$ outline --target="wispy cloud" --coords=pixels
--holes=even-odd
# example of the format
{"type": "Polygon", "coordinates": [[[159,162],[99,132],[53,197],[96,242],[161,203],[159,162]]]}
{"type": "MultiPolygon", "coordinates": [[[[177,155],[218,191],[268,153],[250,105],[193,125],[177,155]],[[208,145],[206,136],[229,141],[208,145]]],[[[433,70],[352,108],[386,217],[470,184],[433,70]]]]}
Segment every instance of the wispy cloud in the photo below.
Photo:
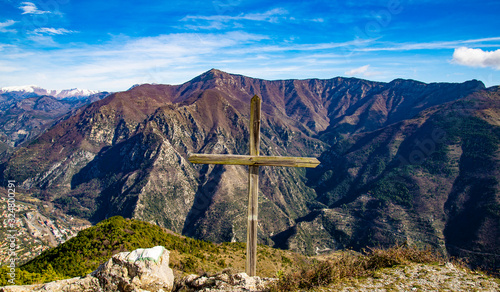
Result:
{"type": "Polygon", "coordinates": [[[496,41],[500,41],[500,37],[492,37],[490,38],[486,38],[476,39],[461,41],[464,43],[478,43],[487,42],[496,41]]]}
{"type": "Polygon", "coordinates": [[[0,32],[5,33],[11,32],[14,33],[18,31],[14,29],[7,29],[7,27],[9,27],[15,24],[17,22],[13,20],[8,20],[5,22],[0,22],[0,32]]]}
{"type": "MultiPolygon", "coordinates": [[[[0,81],[6,85],[20,85],[24,79],[45,87],[56,88],[74,87],[104,90],[124,90],[137,83],[159,83],[176,84],[184,82],[211,68],[216,68],[230,72],[268,79],[310,78],[326,76],[333,77],[343,73],[356,74],[360,77],[377,76],[377,78],[388,78],[373,70],[373,67],[387,71],[381,64],[380,57],[373,59],[357,59],[354,63],[346,58],[345,53],[362,45],[370,46],[375,40],[303,44],[290,44],[286,42],[269,44],[269,36],[242,32],[228,32],[224,33],[186,33],[163,35],[154,37],[132,38],[120,36],[105,44],[61,47],[54,43],[51,35],[33,34],[34,41],[43,42],[48,46],[53,45],[50,50],[42,51],[9,47],[5,47],[0,56],[0,62],[6,62],[10,64],[17,64],[17,70],[11,74],[0,74],[0,81]]],[[[57,32],[46,29],[45,34],[57,32]]]]}
{"type": "Polygon", "coordinates": [[[475,49],[464,47],[459,48],[455,49],[452,62],[462,65],[472,67],[491,67],[497,70],[500,70],[500,50],[490,51],[484,51],[481,49],[475,49]]]}
{"type": "MultiPolygon", "coordinates": [[[[193,33],[164,35],[156,37],[147,37],[135,39],[122,37],[106,44],[61,48],[56,47],[45,51],[32,51],[27,48],[23,49],[19,47],[4,47],[0,55],[0,63],[17,64],[15,74],[0,74],[0,81],[5,84],[23,84],[25,80],[47,87],[56,88],[66,88],[68,83],[73,87],[80,87],[105,90],[123,90],[137,83],[179,83],[184,82],[200,73],[213,67],[221,67],[234,59],[236,49],[255,43],[267,37],[243,32],[230,32],[221,34],[210,34],[198,35],[193,33]]],[[[32,36],[42,38],[40,41],[51,42],[46,36],[32,36]]],[[[248,56],[239,56],[239,62],[243,62],[248,56]]],[[[11,65],[9,71],[14,70],[11,65]]]]}
{"type": "Polygon", "coordinates": [[[315,51],[317,52],[328,51],[326,52],[337,49],[341,50],[334,54],[330,53],[321,53],[321,55],[325,55],[346,58],[348,54],[350,54],[353,49],[358,47],[367,46],[375,42],[375,39],[368,39],[366,40],[356,40],[344,42],[319,43],[313,44],[289,44],[267,45],[263,45],[256,47],[248,48],[244,48],[238,51],[238,53],[272,53],[295,52],[308,52],[315,51]]]}
{"type": "MultiPolygon", "coordinates": [[[[362,78],[369,77],[376,78],[380,81],[389,81],[397,77],[419,79],[428,78],[422,81],[437,81],[433,76],[426,76],[433,72],[434,65],[440,62],[452,67],[442,54],[431,58],[427,55],[422,57],[408,58],[408,54],[384,53],[373,54],[361,52],[350,53],[356,50],[381,46],[378,39],[339,42],[305,43],[278,41],[267,35],[237,31],[221,33],[182,33],[136,38],[120,35],[107,42],[92,45],[56,44],[53,39],[62,34],[77,33],[66,29],[46,27],[37,29],[31,36],[32,40],[51,47],[46,50],[12,45],[0,47],[0,66],[4,67],[0,72],[0,86],[17,85],[24,84],[26,80],[44,87],[53,88],[81,87],[92,89],[117,91],[124,90],[137,83],[157,83],[176,84],[184,82],[213,67],[229,72],[267,79],[314,78],[330,78],[344,74],[362,78]]],[[[492,43],[500,38],[463,41],[475,45],[479,43],[487,44],[492,43]]]]}
{"type": "Polygon", "coordinates": [[[367,65],[347,71],[343,74],[345,74],[349,76],[357,75],[366,73],[368,70],[370,66],[371,65],[367,65]]]}
{"type": "Polygon", "coordinates": [[[19,69],[12,65],[7,62],[0,62],[0,73],[10,73],[14,72],[18,70],[19,69]]]}
{"type": "Polygon", "coordinates": [[[281,20],[286,18],[288,11],[282,8],[277,8],[261,13],[243,13],[233,16],[219,14],[221,15],[189,15],[182,18],[181,21],[188,23],[195,23],[193,24],[186,24],[184,27],[188,29],[205,30],[215,29],[220,30],[226,28],[232,23],[234,27],[239,27],[242,25],[237,22],[246,21],[277,23],[281,20]]]}
{"type": "MultiPolygon", "coordinates": [[[[488,42],[496,42],[500,41],[500,37],[493,37],[491,38],[486,38],[466,40],[447,41],[435,42],[413,43],[396,43],[380,42],[378,47],[365,47],[357,48],[356,51],[366,52],[385,51],[400,51],[423,50],[448,49],[454,49],[460,46],[468,44],[480,44],[485,47],[489,46],[488,42]]],[[[500,46],[498,43],[490,46],[500,46]]]]}
{"type": "Polygon", "coordinates": [[[199,20],[216,21],[225,22],[243,20],[257,21],[272,22],[277,22],[279,17],[288,14],[287,10],[281,8],[277,8],[261,13],[251,13],[245,14],[243,13],[236,16],[222,15],[200,16],[202,15],[192,16],[187,16],[180,20],[182,21],[195,20],[199,20]]]}
{"type": "Polygon", "coordinates": [[[71,33],[75,33],[75,31],[68,30],[63,28],[54,28],[42,27],[44,28],[39,28],[34,30],[34,33],[37,34],[59,35],[69,34],[71,33]]]}
{"type": "Polygon", "coordinates": [[[77,31],[68,30],[64,28],[60,28],[42,27],[43,28],[38,28],[28,33],[27,39],[43,47],[51,47],[55,48],[61,46],[54,40],[54,36],[58,36],[70,34],[77,33],[77,31]]]}
{"type": "Polygon", "coordinates": [[[22,2],[20,7],[19,5],[19,8],[24,12],[21,14],[41,14],[52,13],[49,11],[45,11],[39,10],[35,4],[31,2],[22,2]]]}
{"type": "Polygon", "coordinates": [[[376,76],[381,74],[379,72],[371,71],[370,69],[370,65],[365,65],[363,66],[349,70],[344,73],[347,76],[356,76],[371,77],[376,76]]]}

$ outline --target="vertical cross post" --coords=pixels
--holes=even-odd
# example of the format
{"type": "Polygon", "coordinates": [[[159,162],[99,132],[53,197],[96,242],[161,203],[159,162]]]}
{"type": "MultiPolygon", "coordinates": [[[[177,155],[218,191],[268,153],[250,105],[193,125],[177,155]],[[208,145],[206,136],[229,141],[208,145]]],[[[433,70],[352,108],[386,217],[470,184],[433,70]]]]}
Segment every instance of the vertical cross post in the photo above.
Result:
{"type": "MultiPolygon", "coordinates": [[[[247,246],[246,273],[250,276],[256,276],[257,254],[257,240],[258,218],[258,182],[259,166],[253,165],[249,165],[249,180],[248,211],[247,238],[247,246]]],[[[256,94],[251,101],[250,123],[249,127],[250,133],[250,156],[259,156],[260,132],[261,100],[256,94]]]]}
{"type": "Polygon", "coordinates": [[[256,276],[257,254],[258,207],[258,175],[260,166],[306,167],[314,168],[320,163],[316,158],[308,157],[291,157],[269,156],[259,156],[260,132],[261,108],[261,100],[258,96],[254,96],[251,101],[250,126],[249,124],[250,138],[250,155],[218,154],[189,154],[189,161],[193,163],[202,164],[249,165],[249,183],[248,188],[249,192],[248,205],[247,246],[246,273],[250,276],[256,276]]]}

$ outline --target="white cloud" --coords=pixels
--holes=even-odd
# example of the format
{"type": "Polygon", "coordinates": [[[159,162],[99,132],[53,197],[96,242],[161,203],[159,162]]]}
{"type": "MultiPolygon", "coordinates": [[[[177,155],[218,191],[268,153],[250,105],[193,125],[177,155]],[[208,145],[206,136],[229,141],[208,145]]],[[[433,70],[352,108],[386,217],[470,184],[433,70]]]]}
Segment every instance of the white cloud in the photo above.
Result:
{"type": "Polygon", "coordinates": [[[370,66],[371,65],[367,65],[347,71],[343,74],[350,76],[363,74],[363,75],[367,73],[370,66]]]}
{"type": "Polygon", "coordinates": [[[46,47],[60,47],[60,45],[54,40],[53,36],[69,34],[78,32],[73,31],[62,28],[54,28],[44,27],[42,28],[38,28],[28,34],[27,39],[40,45],[46,47]]]}
{"type": "Polygon", "coordinates": [[[474,49],[465,47],[461,47],[454,50],[452,62],[462,65],[472,67],[491,67],[497,70],[500,70],[500,49],[493,51],[484,51],[481,49],[474,49]]]}
{"type": "Polygon", "coordinates": [[[74,33],[76,32],[62,28],[57,28],[59,29],[53,28],[43,27],[45,28],[39,28],[34,30],[34,33],[37,34],[59,35],[74,33]]]}
{"type": "Polygon", "coordinates": [[[13,20],[8,20],[5,22],[0,22],[0,32],[5,33],[9,32],[13,32],[14,33],[18,31],[14,29],[7,29],[7,27],[11,26],[17,22],[13,20]]]}
{"type": "Polygon", "coordinates": [[[19,5],[19,9],[23,10],[23,13],[21,14],[43,14],[50,13],[49,11],[45,11],[39,10],[35,4],[31,2],[22,2],[20,7],[19,5]]]}
{"type": "Polygon", "coordinates": [[[349,70],[344,73],[347,76],[355,76],[372,77],[377,76],[379,77],[383,75],[383,73],[370,70],[370,65],[365,65],[360,67],[349,70]]]}

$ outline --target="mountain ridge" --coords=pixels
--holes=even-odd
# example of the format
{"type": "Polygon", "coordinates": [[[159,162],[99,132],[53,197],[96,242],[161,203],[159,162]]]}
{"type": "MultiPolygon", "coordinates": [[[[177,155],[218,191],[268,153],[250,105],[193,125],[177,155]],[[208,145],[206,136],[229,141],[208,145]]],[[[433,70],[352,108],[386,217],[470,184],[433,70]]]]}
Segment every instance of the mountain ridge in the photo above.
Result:
{"type": "Polygon", "coordinates": [[[35,85],[28,85],[24,86],[14,86],[4,87],[0,88],[0,94],[7,94],[18,98],[22,98],[47,95],[61,100],[64,99],[83,99],[96,94],[102,93],[103,91],[92,90],[75,88],[69,89],[57,90],[53,90],[45,89],[35,85]]]}
{"type": "Polygon", "coordinates": [[[58,99],[52,96],[46,95],[39,95],[35,92],[22,96],[14,96],[10,93],[0,94],[0,158],[7,155],[17,147],[33,139],[59,121],[72,115],[77,108],[103,98],[108,94],[107,91],[76,99],[64,98],[66,99],[58,99]],[[1,147],[2,143],[5,147],[1,147]]]}
{"type": "MultiPolygon", "coordinates": [[[[126,92],[115,93],[101,100],[78,109],[72,117],[60,122],[26,146],[16,151],[1,167],[3,180],[14,178],[35,196],[45,193],[51,194],[48,199],[62,210],[97,222],[113,215],[139,218],[190,236],[213,241],[245,241],[246,169],[241,166],[193,166],[186,159],[189,152],[247,154],[249,102],[254,93],[262,97],[261,155],[296,156],[318,156],[322,164],[315,170],[276,168],[261,168],[259,242],[312,254],[319,250],[340,249],[351,246],[360,249],[374,244],[387,245],[409,241],[432,246],[446,254],[456,255],[449,246],[498,254],[493,240],[483,236],[485,230],[480,218],[493,222],[497,216],[494,198],[499,197],[494,184],[489,195],[474,208],[493,203],[491,212],[482,214],[475,223],[479,234],[468,233],[478,244],[467,247],[462,239],[447,240],[452,237],[453,229],[472,208],[448,196],[453,193],[456,198],[469,197],[477,191],[459,191],[454,179],[479,175],[480,164],[467,173],[468,155],[482,155],[469,144],[479,138],[484,140],[490,152],[497,149],[496,135],[499,109],[497,88],[485,89],[484,84],[476,80],[454,84],[420,82],[400,79],[387,83],[348,78],[268,81],[211,70],[181,85],[139,85],[126,92]],[[431,139],[434,149],[426,154],[417,143],[431,139]],[[446,129],[446,139],[437,139],[436,129],[446,129]],[[475,127],[479,132],[478,136],[468,129],[475,127]],[[468,125],[465,131],[456,125],[468,125]],[[451,212],[451,206],[456,206],[457,212],[451,212]]],[[[484,162],[495,166],[484,174],[495,178],[497,163],[491,156],[481,156],[484,162]]],[[[485,259],[473,259],[479,263],[485,259]]]]}

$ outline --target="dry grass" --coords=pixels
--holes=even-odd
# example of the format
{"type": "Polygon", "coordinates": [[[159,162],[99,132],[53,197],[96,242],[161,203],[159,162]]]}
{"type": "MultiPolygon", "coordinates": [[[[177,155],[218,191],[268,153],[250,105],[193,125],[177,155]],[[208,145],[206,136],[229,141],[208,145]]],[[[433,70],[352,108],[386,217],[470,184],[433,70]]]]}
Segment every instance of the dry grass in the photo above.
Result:
{"type": "Polygon", "coordinates": [[[325,286],[345,278],[369,276],[373,276],[378,269],[412,263],[433,263],[444,262],[441,258],[430,250],[420,250],[416,248],[404,246],[396,246],[389,249],[372,249],[363,254],[358,254],[351,252],[343,252],[331,259],[319,262],[307,268],[303,268],[295,272],[284,275],[268,289],[269,292],[288,291],[294,291],[302,289],[310,289],[316,287],[325,286]]]}

